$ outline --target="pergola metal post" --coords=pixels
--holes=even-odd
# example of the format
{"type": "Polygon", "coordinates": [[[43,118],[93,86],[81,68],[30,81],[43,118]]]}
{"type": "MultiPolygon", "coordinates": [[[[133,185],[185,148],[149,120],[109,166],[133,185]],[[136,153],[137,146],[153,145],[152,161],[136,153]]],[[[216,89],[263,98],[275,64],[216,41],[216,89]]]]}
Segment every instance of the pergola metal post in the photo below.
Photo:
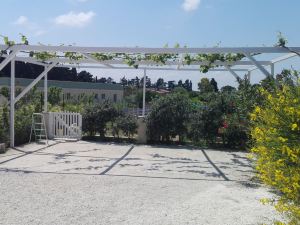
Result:
{"type": "Polygon", "coordinates": [[[14,130],[15,118],[15,61],[13,58],[11,61],[11,73],[10,90],[10,147],[14,147],[15,141],[15,134],[14,130]]]}
{"type": "Polygon", "coordinates": [[[272,63],[270,64],[271,72],[272,77],[274,77],[275,73],[274,63],[272,63]]]}
{"type": "Polygon", "coordinates": [[[144,69],[144,73],[143,84],[143,104],[142,115],[144,118],[145,114],[145,106],[146,92],[146,69],[144,69]]]}
{"type": "Polygon", "coordinates": [[[251,77],[251,71],[248,71],[247,76],[250,83],[251,77]]]}
{"type": "Polygon", "coordinates": [[[48,73],[46,73],[44,77],[44,112],[46,113],[48,110],[48,73]]]}

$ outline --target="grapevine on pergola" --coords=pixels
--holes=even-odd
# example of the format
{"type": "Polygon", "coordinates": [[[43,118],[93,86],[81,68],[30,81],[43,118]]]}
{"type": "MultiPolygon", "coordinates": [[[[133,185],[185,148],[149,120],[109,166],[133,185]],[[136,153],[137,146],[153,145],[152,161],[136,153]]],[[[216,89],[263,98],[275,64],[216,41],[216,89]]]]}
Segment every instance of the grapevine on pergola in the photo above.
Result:
{"type": "MultiPolygon", "coordinates": [[[[240,53],[235,54],[231,53],[223,54],[214,53],[210,54],[185,54],[181,57],[177,54],[169,54],[165,53],[159,54],[138,54],[116,53],[91,53],[90,55],[94,58],[100,62],[104,62],[110,60],[121,60],[129,66],[137,69],[140,61],[147,61],[154,64],[158,65],[164,65],[168,62],[174,62],[178,61],[181,65],[190,65],[195,62],[205,62],[205,65],[200,65],[199,71],[203,73],[207,73],[211,68],[219,67],[214,62],[236,62],[241,60],[246,57],[244,54],[240,53]]],[[[44,62],[58,58],[67,58],[71,61],[75,63],[85,58],[82,54],[75,52],[66,52],[62,55],[59,55],[55,52],[49,52],[45,51],[39,52],[32,51],[28,52],[30,57],[34,57],[36,59],[44,62]]],[[[28,45],[29,42],[26,36],[20,33],[21,37],[21,43],[17,43],[14,41],[9,40],[8,36],[2,36],[4,43],[8,48],[1,53],[0,57],[3,53],[8,51],[11,46],[16,45],[28,45]]],[[[283,38],[284,37],[280,34],[277,46],[283,47],[289,49],[286,46],[287,41],[283,38]]],[[[177,43],[175,47],[181,47],[177,43]]],[[[165,46],[166,48],[169,46],[165,46]]]]}

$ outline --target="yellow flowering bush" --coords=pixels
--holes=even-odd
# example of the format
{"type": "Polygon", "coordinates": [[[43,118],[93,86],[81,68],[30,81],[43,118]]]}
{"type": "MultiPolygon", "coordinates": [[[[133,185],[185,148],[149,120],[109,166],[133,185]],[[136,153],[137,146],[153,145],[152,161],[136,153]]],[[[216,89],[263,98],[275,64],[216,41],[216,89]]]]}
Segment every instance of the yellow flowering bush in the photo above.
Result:
{"type": "MultiPolygon", "coordinates": [[[[270,203],[274,205],[277,210],[287,216],[288,220],[287,224],[293,225],[300,224],[300,85],[285,85],[287,84],[278,87],[271,93],[262,87],[261,92],[265,99],[262,105],[256,107],[251,115],[252,125],[251,134],[253,142],[252,152],[255,158],[256,166],[260,179],[266,184],[272,187],[278,192],[280,197],[273,199],[265,199],[261,201],[264,203],[270,203]]],[[[281,221],[276,224],[284,224],[281,221]]]]}

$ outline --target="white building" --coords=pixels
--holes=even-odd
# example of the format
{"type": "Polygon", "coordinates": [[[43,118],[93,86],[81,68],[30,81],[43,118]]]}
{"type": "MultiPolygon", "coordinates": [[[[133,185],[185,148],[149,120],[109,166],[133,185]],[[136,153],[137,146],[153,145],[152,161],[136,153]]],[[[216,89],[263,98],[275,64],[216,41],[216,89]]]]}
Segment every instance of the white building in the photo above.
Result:
{"type": "MultiPolygon", "coordinates": [[[[96,102],[100,102],[106,100],[113,102],[120,102],[123,98],[124,90],[122,85],[120,84],[93,83],[89,82],[84,82],[62,81],[58,81],[48,80],[48,88],[54,87],[61,88],[62,92],[62,97],[66,102],[78,99],[84,95],[87,96],[92,96],[96,102]]],[[[16,83],[16,89],[23,89],[27,86],[33,81],[32,79],[16,78],[15,85],[16,83]]],[[[4,87],[10,88],[10,77],[0,77],[0,90],[4,87]]],[[[43,79],[37,84],[37,88],[42,91],[43,89],[43,79]]],[[[3,96],[0,96],[0,104],[7,101],[3,96]]]]}

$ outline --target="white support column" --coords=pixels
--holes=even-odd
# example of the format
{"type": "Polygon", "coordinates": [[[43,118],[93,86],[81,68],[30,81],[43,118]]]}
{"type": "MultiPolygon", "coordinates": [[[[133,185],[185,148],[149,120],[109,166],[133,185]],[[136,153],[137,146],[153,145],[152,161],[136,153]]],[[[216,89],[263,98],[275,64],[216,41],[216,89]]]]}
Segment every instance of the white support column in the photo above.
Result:
{"type": "Polygon", "coordinates": [[[267,77],[272,75],[257,61],[253,56],[252,56],[248,53],[244,53],[251,62],[267,77]]]}
{"type": "Polygon", "coordinates": [[[247,76],[250,83],[251,80],[251,71],[248,71],[247,76]]]}
{"type": "Polygon", "coordinates": [[[15,131],[14,127],[15,121],[15,61],[13,58],[11,61],[11,73],[10,90],[10,147],[14,147],[15,141],[15,131]]]}
{"type": "Polygon", "coordinates": [[[44,112],[46,113],[48,110],[48,73],[46,73],[44,77],[44,112]]]}
{"type": "Polygon", "coordinates": [[[275,74],[275,70],[274,63],[271,63],[270,67],[271,69],[271,74],[273,78],[275,74]]]}
{"type": "Polygon", "coordinates": [[[15,102],[15,103],[21,99],[29,90],[30,92],[30,89],[38,83],[50,70],[57,65],[57,62],[55,62],[53,63],[47,67],[45,69],[33,82],[29,85],[16,97],[15,102]]]}
{"type": "Polygon", "coordinates": [[[237,73],[227,65],[225,65],[225,68],[238,80],[240,80],[241,79],[237,73]]]}
{"type": "Polygon", "coordinates": [[[145,105],[146,91],[146,69],[144,69],[144,73],[143,84],[143,105],[142,116],[145,117],[145,105]]]}

